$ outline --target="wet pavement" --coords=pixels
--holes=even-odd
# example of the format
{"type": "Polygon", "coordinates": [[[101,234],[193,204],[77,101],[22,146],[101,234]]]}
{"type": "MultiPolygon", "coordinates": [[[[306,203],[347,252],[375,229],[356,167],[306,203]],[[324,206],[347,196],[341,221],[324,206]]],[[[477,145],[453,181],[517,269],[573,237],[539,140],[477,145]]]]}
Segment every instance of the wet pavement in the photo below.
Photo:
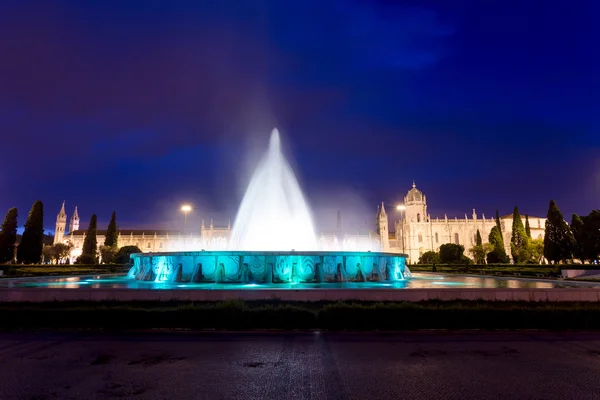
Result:
{"type": "Polygon", "coordinates": [[[146,399],[588,399],[600,398],[600,334],[572,333],[475,333],[422,332],[391,334],[363,333],[181,333],[88,334],[78,333],[0,333],[0,399],[102,399],[123,398],[146,399]]]}

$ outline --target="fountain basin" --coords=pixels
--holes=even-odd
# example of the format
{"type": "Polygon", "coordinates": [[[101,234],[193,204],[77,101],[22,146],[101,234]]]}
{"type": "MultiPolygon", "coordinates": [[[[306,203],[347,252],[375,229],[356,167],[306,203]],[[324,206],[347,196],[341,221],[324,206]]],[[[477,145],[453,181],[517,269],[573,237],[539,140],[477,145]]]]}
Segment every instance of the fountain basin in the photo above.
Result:
{"type": "Polygon", "coordinates": [[[410,271],[406,265],[407,256],[403,254],[374,252],[286,251],[194,251],[184,252],[142,253],[132,255],[133,266],[126,277],[132,280],[160,282],[221,283],[265,283],[270,284],[348,282],[371,282],[402,281],[411,277],[410,271]]]}

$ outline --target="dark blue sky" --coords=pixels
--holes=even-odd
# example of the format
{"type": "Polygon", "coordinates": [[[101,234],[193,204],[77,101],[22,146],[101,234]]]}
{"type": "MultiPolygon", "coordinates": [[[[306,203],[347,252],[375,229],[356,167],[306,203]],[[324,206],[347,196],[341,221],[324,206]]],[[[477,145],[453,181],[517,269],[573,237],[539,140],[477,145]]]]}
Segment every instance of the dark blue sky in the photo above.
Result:
{"type": "Polygon", "coordinates": [[[187,200],[197,208],[191,220],[214,217],[220,224],[232,219],[258,148],[266,145],[270,128],[279,127],[289,155],[324,230],[335,221],[335,210],[340,207],[349,220],[372,223],[378,202],[398,203],[414,180],[427,196],[432,216],[470,214],[473,207],[491,217],[496,209],[507,214],[517,204],[523,213],[545,215],[549,199],[555,199],[565,214],[584,213],[600,206],[600,38],[600,2],[581,0],[557,3],[536,0],[408,1],[381,0],[135,1],[18,1],[0,1],[0,126],[3,161],[0,173],[0,211],[19,206],[22,224],[33,201],[40,198],[46,205],[46,227],[52,229],[62,199],[68,202],[68,213],[76,203],[85,226],[94,211],[103,225],[115,208],[122,227],[174,227],[181,222],[177,206],[187,200]]]}

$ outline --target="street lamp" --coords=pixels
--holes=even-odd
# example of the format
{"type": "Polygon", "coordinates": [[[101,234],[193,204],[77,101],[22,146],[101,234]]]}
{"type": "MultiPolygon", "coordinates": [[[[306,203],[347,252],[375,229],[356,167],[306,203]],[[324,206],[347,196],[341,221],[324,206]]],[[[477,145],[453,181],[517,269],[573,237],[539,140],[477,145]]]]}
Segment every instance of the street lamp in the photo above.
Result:
{"type": "Polygon", "coordinates": [[[187,204],[185,204],[181,206],[181,210],[184,214],[184,235],[186,231],[187,217],[188,214],[192,209],[191,205],[187,204]]]}
{"type": "Polygon", "coordinates": [[[406,208],[405,206],[401,204],[396,207],[397,210],[400,211],[401,217],[401,230],[402,250],[403,255],[405,252],[404,230],[404,212],[406,208]]]}

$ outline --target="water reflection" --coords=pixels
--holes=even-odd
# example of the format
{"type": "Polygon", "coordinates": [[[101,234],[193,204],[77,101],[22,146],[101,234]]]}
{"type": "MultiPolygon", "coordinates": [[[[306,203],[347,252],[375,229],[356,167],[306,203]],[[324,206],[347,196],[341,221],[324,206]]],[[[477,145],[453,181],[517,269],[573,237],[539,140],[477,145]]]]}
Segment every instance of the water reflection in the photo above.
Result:
{"type": "Polygon", "coordinates": [[[549,289],[554,288],[600,288],[600,283],[582,282],[572,282],[494,277],[463,276],[436,274],[424,274],[414,273],[412,279],[406,281],[390,282],[358,282],[324,283],[271,284],[201,283],[192,283],[180,282],[176,283],[136,281],[127,279],[123,276],[93,276],[50,278],[31,278],[9,279],[0,280],[0,288],[57,288],[78,289],[82,288],[101,289],[114,289],[118,288],[166,290],[188,289],[203,290],[228,289],[235,290],[278,289],[284,290],[289,289],[372,289],[434,289],[487,288],[491,289],[500,288],[514,289],[527,288],[549,289]]]}

